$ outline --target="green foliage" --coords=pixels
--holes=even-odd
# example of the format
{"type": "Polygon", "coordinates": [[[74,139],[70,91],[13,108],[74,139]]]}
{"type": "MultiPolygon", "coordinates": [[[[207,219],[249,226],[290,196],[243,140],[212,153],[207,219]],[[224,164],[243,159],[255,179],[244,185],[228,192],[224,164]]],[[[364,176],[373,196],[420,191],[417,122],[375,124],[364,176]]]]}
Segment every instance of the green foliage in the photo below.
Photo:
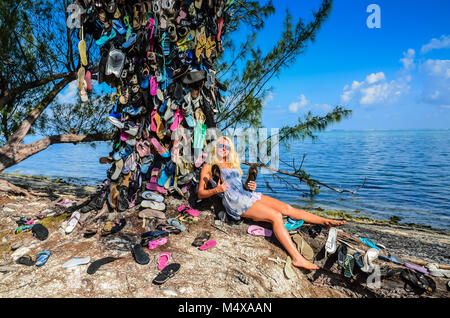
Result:
{"type": "Polygon", "coordinates": [[[297,140],[305,140],[306,138],[310,138],[315,141],[318,137],[313,133],[317,131],[322,131],[326,129],[331,124],[340,122],[344,118],[348,118],[351,114],[351,110],[344,109],[340,106],[336,106],[333,110],[324,116],[315,116],[309,111],[304,117],[304,119],[298,117],[298,124],[291,126],[285,126],[280,129],[280,136],[279,141],[283,143],[284,146],[289,147],[288,141],[297,140]]]}
{"type": "MultiPolygon", "coordinates": [[[[43,99],[61,79],[71,73],[76,72],[79,66],[77,29],[69,30],[66,26],[66,6],[73,1],[65,0],[23,0],[19,1],[3,0],[0,4],[0,28],[7,31],[0,32],[0,56],[2,63],[0,63],[0,146],[5,142],[24,120],[31,110],[35,109],[43,99]],[[5,96],[9,97],[5,104],[4,100],[5,96]]],[[[46,111],[27,133],[32,134],[44,131],[48,133],[64,133],[68,131],[65,125],[58,123],[73,123],[75,114],[80,115],[81,122],[85,124],[87,116],[92,116],[98,119],[104,112],[98,108],[88,105],[81,106],[67,105],[58,105],[54,102],[49,105],[43,105],[46,111]]],[[[98,48],[92,49],[92,38],[86,38],[90,66],[96,65],[98,61],[98,48]]],[[[83,126],[83,129],[75,129],[75,131],[86,131],[85,127],[95,127],[91,125],[83,126]]],[[[101,130],[101,124],[93,132],[101,130]]]]}
{"type": "Polygon", "coordinates": [[[76,104],[61,104],[55,103],[42,115],[41,115],[37,124],[39,133],[48,135],[57,132],[61,134],[79,134],[102,133],[106,133],[111,130],[111,126],[106,119],[109,113],[110,109],[111,94],[101,95],[92,94],[88,102],[82,104],[78,96],[76,104]]]}

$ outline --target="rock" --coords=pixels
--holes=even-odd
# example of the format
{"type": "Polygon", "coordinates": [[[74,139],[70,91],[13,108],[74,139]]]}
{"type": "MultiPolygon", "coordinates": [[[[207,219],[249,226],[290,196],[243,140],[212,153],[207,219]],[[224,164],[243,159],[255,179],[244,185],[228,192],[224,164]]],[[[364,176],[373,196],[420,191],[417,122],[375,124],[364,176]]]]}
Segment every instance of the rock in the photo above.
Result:
{"type": "Polygon", "coordinates": [[[177,297],[179,294],[175,291],[171,289],[167,288],[161,288],[160,291],[161,292],[166,296],[172,296],[177,297]]]}
{"type": "Polygon", "coordinates": [[[11,250],[14,251],[21,247],[24,244],[20,241],[16,241],[18,242],[14,242],[11,246],[11,250]]]}
{"type": "Polygon", "coordinates": [[[55,215],[56,212],[50,209],[46,209],[40,212],[40,213],[46,216],[47,217],[49,217],[55,215]]]}
{"type": "Polygon", "coordinates": [[[0,266],[0,272],[8,272],[17,271],[18,269],[18,267],[14,266],[9,266],[5,265],[7,266],[0,266]]]}
{"type": "Polygon", "coordinates": [[[27,204],[29,205],[27,206],[34,206],[32,207],[37,206],[42,206],[40,207],[45,206],[47,206],[47,204],[40,202],[32,202],[27,204]]]}
{"type": "Polygon", "coordinates": [[[30,248],[26,247],[20,247],[20,248],[15,251],[15,252],[11,254],[11,257],[14,259],[16,259],[24,255],[29,253],[30,252],[30,248]]]}

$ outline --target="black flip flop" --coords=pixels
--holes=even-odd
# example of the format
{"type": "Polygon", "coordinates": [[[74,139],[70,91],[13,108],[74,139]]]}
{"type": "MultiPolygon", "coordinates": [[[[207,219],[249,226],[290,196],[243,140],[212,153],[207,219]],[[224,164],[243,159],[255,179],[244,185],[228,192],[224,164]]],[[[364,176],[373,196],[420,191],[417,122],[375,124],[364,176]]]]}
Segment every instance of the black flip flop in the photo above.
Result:
{"type": "Polygon", "coordinates": [[[43,225],[38,223],[33,226],[32,229],[33,236],[34,236],[40,240],[43,241],[47,239],[49,233],[47,228],[43,225]]]}
{"type": "Polygon", "coordinates": [[[220,168],[217,164],[213,164],[211,168],[212,180],[217,184],[215,185],[219,184],[219,179],[221,184],[222,182],[223,184],[223,179],[222,174],[220,168]]]}
{"type": "Polygon", "coordinates": [[[418,274],[419,281],[422,282],[423,286],[423,289],[429,293],[433,293],[436,289],[436,284],[434,280],[430,277],[426,275],[420,274],[419,276],[418,274]]]}
{"type": "Polygon", "coordinates": [[[408,285],[412,287],[413,289],[418,290],[423,290],[425,289],[423,284],[424,283],[420,281],[418,276],[417,273],[409,269],[405,269],[400,273],[400,277],[405,281],[405,288],[407,284],[408,285]]]}
{"type": "Polygon", "coordinates": [[[381,278],[387,277],[391,277],[401,273],[402,270],[399,268],[391,268],[387,266],[384,266],[380,268],[380,274],[381,278]]]}
{"type": "Polygon", "coordinates": [[[179,270],[181,266],[181,265],[177,263],[173,263],[168,265],[154,278],[153,283],[157,285],[160,285],[164,283],[170,278],[174,276],[179,270]]]}
{"type": "Polygon", "coordinates": [[[141,245],[137,244],[133,247],[132,252],[133,256],[136,262],[141,265],[144,265],[148,264],[150,259],[148,254],[144,251],[141,245]]]}
{"type": "Polygon", "coordinates": [[[87,270],[87,273],[91,275],[95,273],[101,266],[112,262],[120,258],[108,257],[107,257],[97,260],[90,264],[87,270]]]}
{"type": "Polygon", "coordinates": [[[126,220],[123,218],[119,220],[120,221],[116,223],[112,226],[110,234],[113,234],[118,232],[124,228],[126,224],[126,220]]]}
{"type": "Polygon", "coordinates": [[[252,164],[249,169],[247,175],[246,179],[243,186],[245,190],[251,191],[248,187],[248,183],[251,181],[255,181],[257,177],[258,172],[257,167],[255,164],[252,164]]]}
{"type": "Polygon", "coordinates": [[[30,257],[32,256],[26,255],[25,255],[16,260],[17,265],[18,264],[22,264],[27,266],[31,266],[35,265],[36,262],[30,257]]]}
{"type": "Polygon", "coordinates": [[[338,254],[338,263],[340,266],[344,266],[347,254],[347,246],[343,244],[340,244],[337,250],[338,254]]]}
{"type": "Polygon", "coordinates": [[[355,252],[353,255],[355,262],[358,266],[360,268],[364,267],[363,258],[363,257],[360,252],[355,252]]]}
{"type": "Polygon", "coordinates": [[[198,247],[202,245],[210,238],[211,234],[211,233],[207,231],[203,231],[195,238],[192,244],[193,246],[198,247]]]}
{"type": "Polygon", "coordinates": [[[174,226],[165,224],[159,224],[157,227],[157,229],[167,232],[168,232],[172,234],[177,234],[181,233],[181,230],[178,228],[174,226]]]}

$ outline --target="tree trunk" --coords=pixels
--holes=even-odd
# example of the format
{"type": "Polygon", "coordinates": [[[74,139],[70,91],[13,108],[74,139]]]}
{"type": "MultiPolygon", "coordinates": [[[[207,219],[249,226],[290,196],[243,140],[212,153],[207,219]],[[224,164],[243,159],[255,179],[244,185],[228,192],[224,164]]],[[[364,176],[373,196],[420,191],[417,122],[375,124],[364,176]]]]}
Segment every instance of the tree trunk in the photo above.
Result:
{"type": "Polygon", "coordinates": [[[98,134],[76,135],[75,134],[59,135],[49,136],[27,145],[24,145],[20,143],[11,144],[7,144],[0,148],[0,173],[7,168],[17,164],[31,156],[46,149],[52,144],[67,143],[92,142],[109,140],[109,136],[104,134],[98,134]]]}
{"type": "Polygon", "coordinates": [[[75,79],[75,74],[73,73],[72,75],[64,78],[54,86],[52,90],[42,99],[35,108],[28,113],[28,115],[18,128],[11,136],[6,142],[5,146],[15,146],[21,144],[33,124],[37,119],[45,110],[47,107],[68,83],[75,79]]]}

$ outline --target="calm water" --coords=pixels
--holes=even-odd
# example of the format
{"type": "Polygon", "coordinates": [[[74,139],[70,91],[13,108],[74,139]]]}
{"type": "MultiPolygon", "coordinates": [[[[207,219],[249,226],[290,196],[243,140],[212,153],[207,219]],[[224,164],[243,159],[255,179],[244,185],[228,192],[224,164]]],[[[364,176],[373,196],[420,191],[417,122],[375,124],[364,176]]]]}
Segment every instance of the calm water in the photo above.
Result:
{"type": "MultiPolygon", "coordinates": [[[[445,131],[335,131],[320,133],[318,142],[297,142],[291,145],[291,152],[280,150],[281,160],[291,163],[293,158],[300,164],[303,154],[307,154],[302,167],[314,178],[335,188],[354,190],[367,178],[365,185],[355,194],[340,194],[325,188],[313,199],[302,196],[308,189],[293,178],[286,179],[302,188],[301,192],[289,188],[269,175],[259,175],[257,181],[259,190],[280,200],[307,208],[314,207],[341,209],[358,216],[367,216],[377,219],[388,219],[393,215],[401,218],[400,222],[430,225],[436,228],[450,229],[450,130],[445,131]],[[276,192],[271,192],[264,184],[267,180],[276,192]]],[[[107,166],[98,163],[98,157],[108,155],[111,147],[105,143],[97,143],[95,148],[89,145],[76,145],[66,144],[54,145],[4,172],[62,178],[73,182],[94,185],[103,180],[106,174],[107,166]]],[[[280,170],[290,170],[285,164],[280,163],[280,170]]],[[[26,142],[31,142],[38,137],[27,137],[26,142]]],[[[243,164],[244,174],[248,168],[243,164]]]]}

